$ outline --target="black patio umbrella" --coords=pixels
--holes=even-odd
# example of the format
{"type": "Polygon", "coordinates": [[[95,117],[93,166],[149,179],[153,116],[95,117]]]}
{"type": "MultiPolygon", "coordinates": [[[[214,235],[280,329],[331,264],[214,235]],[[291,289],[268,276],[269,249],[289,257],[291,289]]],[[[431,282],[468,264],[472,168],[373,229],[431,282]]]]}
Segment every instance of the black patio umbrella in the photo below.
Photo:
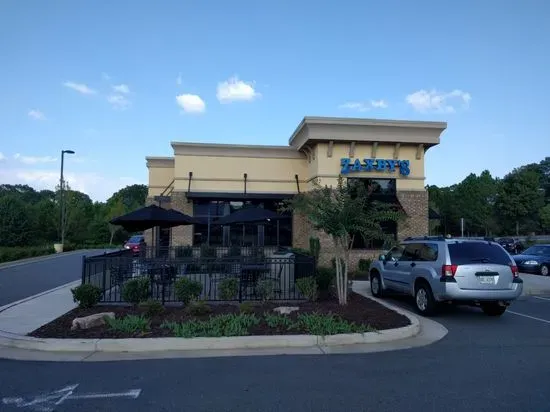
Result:
{"type": "Polygon", "coordinates": [[[229,215],[219,218],[213,222],[214,224],[225,225],[237,224],[252,223],[259,223],[274,220],[289,218],[289,216],[279,214],[270,210],[256,207],[252,207],[248,208],[243,208],[229,215]]]}
{"type": "Polygon", "coordinates": [[[121,226],[128,231],[132,232],[150,229],[154,227],[167,228],[184,225],[189,225],[199,223],[197,219],[172,209],[165,209],[155,205],[150,205],[145,207],[135,210],[125,215],[114,218],[109,222],[112,224],[121,226]]]}

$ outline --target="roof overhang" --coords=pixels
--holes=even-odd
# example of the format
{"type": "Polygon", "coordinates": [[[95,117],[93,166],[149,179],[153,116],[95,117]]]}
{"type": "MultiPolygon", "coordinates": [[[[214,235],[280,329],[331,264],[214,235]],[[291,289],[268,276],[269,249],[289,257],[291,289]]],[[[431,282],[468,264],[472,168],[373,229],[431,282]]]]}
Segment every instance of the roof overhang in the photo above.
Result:
{"type": "Polygon", "coordinates": [[[289,139],[289,144],[297,150],[301,150],[305,146],[311,145],[318,142],[372,142],[396,144],[401,143],[406,144],[423,145],[427,148],[440,143],[440,135],[448,127],[446,122],[411,121],[405,120],[392,120],[353,118],[319,117],[304,117],[289,139]]]}
{"type": "Polygon", "coordinates": [[[231,144],[198,143],[180,142],[171,142],[175,155],[200,156],[227,157],[267,158],[290,158],[303,159],[305,156],[295,148],[290,146],[245,145],[231,144]]]}
{"type": "Polygon", "coordinates": [[[147,168],[173,168],[175,163],[175,161],[173,157],[146,157],[146,164],[147,168]]]}

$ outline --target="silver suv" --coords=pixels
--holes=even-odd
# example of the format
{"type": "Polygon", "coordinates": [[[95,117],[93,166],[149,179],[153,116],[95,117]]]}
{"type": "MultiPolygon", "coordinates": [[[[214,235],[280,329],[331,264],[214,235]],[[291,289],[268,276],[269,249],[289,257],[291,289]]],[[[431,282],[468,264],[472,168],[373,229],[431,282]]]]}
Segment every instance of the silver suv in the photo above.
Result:
{"type": "Polygon", "coordinates": [[[430,237],[406,238],[400,245],[393,248],[373,263],[370,270],[371,290],[373,296],[380,297],[388,290],[407,294],[414,297],[416,309],[421,314],[427,316],[434,314],[439,303],[446,302],[480,306],[487,315],[494,316],[502,315],[511,302],[521,295],[523,288],[523,282],[519,277],[518,269],[514,261],[501,245],[493,241],[458,238],[430,237]]]}

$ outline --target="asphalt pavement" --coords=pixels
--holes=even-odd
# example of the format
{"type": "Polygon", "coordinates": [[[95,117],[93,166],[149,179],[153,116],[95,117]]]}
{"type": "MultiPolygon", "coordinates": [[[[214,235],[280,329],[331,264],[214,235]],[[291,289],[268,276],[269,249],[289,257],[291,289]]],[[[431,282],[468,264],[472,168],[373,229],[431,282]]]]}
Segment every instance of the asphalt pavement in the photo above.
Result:
{"type": "Polygon", "coordinates": [[[75,252],[70,252],[66,254],[54,255],[45,256],[43,259],[23,262],[15,262],[11,265],[0,267],[0,306],[2,306],[57,287],[81,278],[82,274],[82,255],[95,255],[103,253],[105,249],[94,249],[75,252]]]}
{"type": "MultiPolygon", "coordinates": [[[[421,411],[550,411],[550,392],[547,387],[550,365],[550,296],[523,298],[513,304],[508,312],[500,318],[491,318],[474,308],[448,308],[435,319],[450,330],[445,338],[429,346],[406,350],[365,354],[200,358],[105,362],[64,363],[0,360],[0,409],[7,412],[50,406],[50,411],[205,411],[374,411],[378,412],[421,411]]],[[[392,302],[409,309],[413,306],[407,299],[389,298],[392,302]]]]}

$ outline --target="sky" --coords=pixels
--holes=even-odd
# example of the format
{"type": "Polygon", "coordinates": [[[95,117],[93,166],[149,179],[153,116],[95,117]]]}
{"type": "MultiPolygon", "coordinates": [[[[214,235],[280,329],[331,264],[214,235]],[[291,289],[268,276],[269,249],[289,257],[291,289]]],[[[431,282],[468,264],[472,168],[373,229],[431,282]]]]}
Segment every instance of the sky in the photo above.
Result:
{"type": "Polygon", "coordinates": [[[330,116],[441,121],[449,123],[439,145],[426,153],[426,184],[451,185],[471,174],[487,169],[500,178],[517,166],[539,161],[550,154],[550,0],[465,0],[460,2],[423,0],[337,1],[287,0],[105,1],[39,1],[3,0],[0,5],[0,183],[26,183],[38,189],[53,188],[59,182],[60,150],[75,150],[75,155],[66,155],[65,176],[72,188],[88,193],[93,200],[102,201],[127,184],[147,183],[146,156],[173,156],[170,141],[284,145],[303,116],[330,116]]]}

